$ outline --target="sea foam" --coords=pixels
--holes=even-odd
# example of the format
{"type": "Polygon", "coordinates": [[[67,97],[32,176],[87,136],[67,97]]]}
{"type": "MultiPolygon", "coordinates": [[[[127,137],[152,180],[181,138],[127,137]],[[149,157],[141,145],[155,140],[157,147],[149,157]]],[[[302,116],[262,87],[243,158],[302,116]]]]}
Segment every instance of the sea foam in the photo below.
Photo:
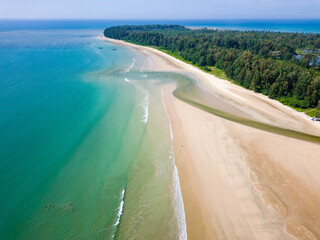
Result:
{"type": "Polygon", "coordinates": [[[179,238],[181,240],[187,240],[187,231],[185,215],[183,199],[182,195],[181,190],[178,172],[176,165],[175,168],[173,172],[173,181],[174,191],[173,198],[175,209],[174,213],[178,222],[179,238]]]}
{"type": "Polygon", "coordinates": [[[123,189],[121,193],[121,198],[120,196],[121,201],[119,206],[118,209],[117,220],[115,224],[112,226],[118,226],[120,223],[121,218],[123,213],[124,205],[125,189],[123,189]]]}
{"type": "Polygon", "coordinates": [[[135,58],[133,58],[133,62],[132,63],[125,72],[127,73],[131,71],[130,70],[134,67],[135,63],[135,58]]]}
{"type": "Polygon", "coordinates": [[[149,94],[148,90],[144,90],[145,96],[143,100],[141,105],[143,109],[144,115],[143,113],[142,120],[145,124],[148,122],[149,112],[149,94]]]}
{"type": "Polygon", "coordinates": [[[131,84],[133,84],[132,81],[131,82],[128,78],[124,78],[125,81],[131,84]]]}

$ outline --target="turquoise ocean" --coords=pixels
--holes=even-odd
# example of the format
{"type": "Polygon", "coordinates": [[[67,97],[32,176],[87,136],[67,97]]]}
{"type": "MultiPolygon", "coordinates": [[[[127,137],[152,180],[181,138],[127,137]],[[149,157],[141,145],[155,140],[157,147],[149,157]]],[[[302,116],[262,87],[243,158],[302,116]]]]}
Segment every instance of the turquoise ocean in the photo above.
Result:
{"type": "MultiPolygon", "coordinates": [[[[186,227],[177,171],[175,167],[170,123],[162,98],[161,85],[165,83],[175,81],[175,75],[157,73],[143,72],[146,59],[136,51],[97,39],[107,26],[122,24],[176,23],[191,26],[216,26],[220,22],[200,21],[117,21],[15,20],[0,20],[0,227],[0,239],[186,239],[186,227]]],[[[289,31],[293,28],[297,31],[320,32],[320,21],[300,22],[281,25],[280,30],[289,31]]],[[[235,27],[226,21],[221,28],[244,28],[255,29],[251,26],[275,26],[267,22],[235,27]]]]}
{"type": "Polygon", "coordinates": [[[1,208],[0,213],[0,239],[127,239],[131,237],[137,239],[178,239],[181,233],[178,216],[184,210],[174,202],[183,203],[179,191],[171,143],[169,120],[163,103],[159,84],[168,80],[159,78],[151,80],[141,69],[146,60],[131,49],[110,44],[96,38],[103,30],[89,30],[56,29],[48,30],[9,31],[0,33],[0,79],[1,83],[0,106],[0,148],[1,152],[0,173],[1,208]]]}

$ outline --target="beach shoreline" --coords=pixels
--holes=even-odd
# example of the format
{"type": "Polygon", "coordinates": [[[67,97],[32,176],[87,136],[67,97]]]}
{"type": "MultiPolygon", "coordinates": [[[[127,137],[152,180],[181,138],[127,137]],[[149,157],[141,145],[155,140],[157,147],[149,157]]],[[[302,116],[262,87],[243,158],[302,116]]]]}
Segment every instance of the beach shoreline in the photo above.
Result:
{"type": "MultiPolygon", "coordinates": [[[[316,239],[320,237],[320,221],[317,217],[320,213],[317,207],[320,203],[320,163],[316,160],[320,159],[319,144],[299,140],[256,129],[229,121],[200,110],[177,99],[172,94],[176,87],[174,84],[168,84],[163,87],[164,101],[169,115],[174,137],[173,142],[174,153],[179,176],[186,217],[188,238],[194,239],[316,239]]],[[[116,44],[133,48],[146,57],[150,63],[147,69],[153,71],[163,71],[185,73],[193,75],[199,82],[199,87],[213,93],[235,108],[256,120],[268,124],[320,136],[320,125],[312,122],[309,117],[265,96],[243,88],[204,72],[197,68],[155,49],[108,38],[101,36],[100,38],[116,44]]]]}

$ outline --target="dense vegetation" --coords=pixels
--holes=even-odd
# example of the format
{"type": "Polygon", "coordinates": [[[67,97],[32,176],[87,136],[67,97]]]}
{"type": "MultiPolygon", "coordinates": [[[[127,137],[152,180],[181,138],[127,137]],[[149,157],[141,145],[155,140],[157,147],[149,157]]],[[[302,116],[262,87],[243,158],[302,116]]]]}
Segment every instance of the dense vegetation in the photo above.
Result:
{"type": "Polygon", "coordinates": [[[228,31],[204,29],[193,30],[177,25],[147,25],[143,26],[120,26],[107,28],[104,32],[104,35],[111,38],[120,39],[143,45],[154,46],[167,51],[208,71],[218,68],[224,71],[227,77],[244,87],[267,95],[293,107],[310,108],[320,108],[320,34],[281,33],[277,32],[242,31],[228,31]]]}

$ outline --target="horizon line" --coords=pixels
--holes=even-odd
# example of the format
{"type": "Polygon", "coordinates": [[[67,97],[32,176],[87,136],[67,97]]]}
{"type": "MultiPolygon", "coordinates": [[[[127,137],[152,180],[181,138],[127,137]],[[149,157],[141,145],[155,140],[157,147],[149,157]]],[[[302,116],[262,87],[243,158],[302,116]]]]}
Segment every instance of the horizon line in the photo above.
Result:
{"type": "Polygon", "coordinates": [[[210,21],[229,20],[320,20],[320,18],[214,18],[193,18],[195,19],[182,18],[176,19],[172,18],[160,19],[154,18],[156,19],[146,18],[0,18],[0,20],[71,20],[69,21],[76,20],[89,20],[96,21],[94,20],[109,21],[187,21],[185,20],[192,21],[210,21]]]}

